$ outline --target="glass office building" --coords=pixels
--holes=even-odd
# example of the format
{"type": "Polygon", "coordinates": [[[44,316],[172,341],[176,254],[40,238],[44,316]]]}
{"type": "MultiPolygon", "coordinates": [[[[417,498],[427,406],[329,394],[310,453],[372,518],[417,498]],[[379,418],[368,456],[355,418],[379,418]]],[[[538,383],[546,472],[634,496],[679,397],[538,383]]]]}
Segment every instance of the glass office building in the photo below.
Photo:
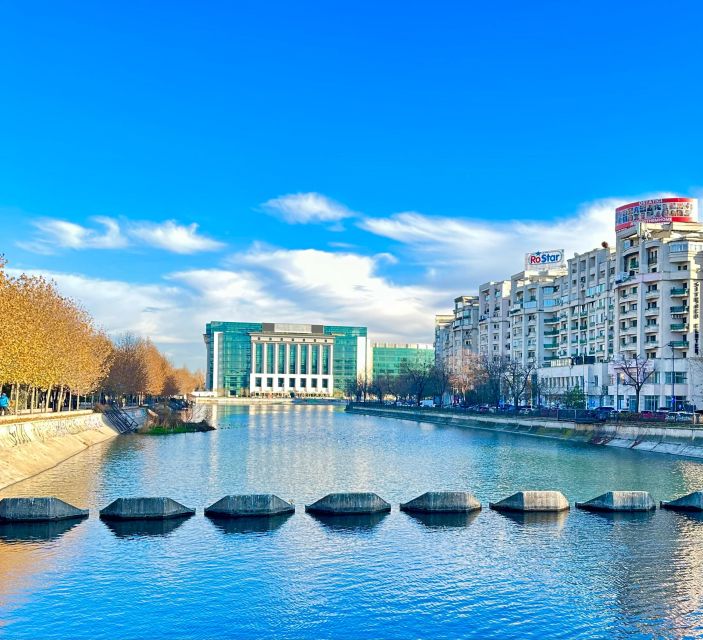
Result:
{"type": "Polygon", "coordinates": [[[385,375],[396,376],[402,373],[404,364],[430,366],[434,365],[434,349],[432,345],[426,344],[410,344],[376,343],[372,345],[373,364],[372,369],[372,378],[385,375]]]}
{"type": "Polygon", "coordinates": [[[207,323],[204,338],[207,352],[206,369],[206,387],[220,396],[238,397],[253,396],[303,396],[324,397],[341,396],[358,376],[365,376],[368,370],[367,353],[367,327],[334,326],[280,323],[213,322],[207,323]]]}

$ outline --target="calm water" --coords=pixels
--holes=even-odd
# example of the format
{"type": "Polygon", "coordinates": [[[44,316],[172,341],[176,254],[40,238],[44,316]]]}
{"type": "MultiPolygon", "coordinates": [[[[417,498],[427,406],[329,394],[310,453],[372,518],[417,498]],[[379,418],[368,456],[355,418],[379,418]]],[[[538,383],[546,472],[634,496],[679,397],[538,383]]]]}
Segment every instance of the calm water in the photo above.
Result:
{"type": "Polygon", "coordinates": [[[95,447],[37,477],[9,488],[2,495],[53,495],[94,510],[123,495],[167,495],[199,510],[192,519],[149,529],[138,526],[110,528],[94,516],[74,526],[36,528],[0,527],[0,638],[471,638],[681,638],[703,636],[703,520],[670,512],[615,518],[575,511],[563,516],[524,520],[484,510],[474,517],[422,519],[398,512],[396,504],[431,489],[470,489],[485,503],[522,488],[561,489],[573,503],[612,489],[648,489],[658,501],[703,487],[703,465],[695,461],[639,452],[614,450],[520,436],[346,414],[334,407],[219,408],[217,432],[162,437],[126,436],[95,447]],[[219,526],[202,516],[202,507],[230,492],[273,492],[298,504],[298,513],[265,526],[252,523],[219,526]],[[302,512],[300,505],[339,490],[374,490],[393,504],[393,512],[384,517],[339,523],[318,520],[302,512]]]}

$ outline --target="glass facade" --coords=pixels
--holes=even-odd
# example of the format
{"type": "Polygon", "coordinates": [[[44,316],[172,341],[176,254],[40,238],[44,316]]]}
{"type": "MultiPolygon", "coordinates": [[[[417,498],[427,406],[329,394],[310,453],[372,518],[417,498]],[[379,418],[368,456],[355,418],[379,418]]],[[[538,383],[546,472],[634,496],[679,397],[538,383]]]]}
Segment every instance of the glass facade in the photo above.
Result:
{"type": "Polygon", "coordinates": [[[379,344],[372,347],[373,359],[372,378],[385,375],[396,376],[400,374],[404,363],[418,364],[432,366],[435,360],[434,349],[428,345],[379,344]]]}
{"type": "Polygon", "coordinates": [[[209,389],[223,389],[227,395],[242,395],[244,389],[248,389],[252,355],[250,333],[262,330],[262,323],[211,322],[206,325],[206,343],[213,346],[215,333],[219,333],[217,343],[217,364],[213,360],[214,353],[212,348],[208,348],[208,378],[207,383],[209,389]],[[215,370],[217,374],[217,380],[212,380],[215,370]]]}
{"type": "MultiPolygon", "coordinates": [[[[335,337],[333,356],[333,373],[335,390],[344,393],[356,380],[359,369],[358,352],[359,338],[367,338],[367,327],[335,326],[325,326],[322,333],[335,337]]],[[[366,339],[362,343],[366,345],[366,339]]]]}

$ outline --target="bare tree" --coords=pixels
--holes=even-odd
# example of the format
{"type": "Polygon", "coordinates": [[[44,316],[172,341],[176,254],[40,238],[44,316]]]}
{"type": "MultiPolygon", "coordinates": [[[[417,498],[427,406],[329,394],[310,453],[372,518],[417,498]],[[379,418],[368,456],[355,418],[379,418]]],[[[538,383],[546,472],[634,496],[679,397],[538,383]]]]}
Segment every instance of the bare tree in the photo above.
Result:
{"type": "Polygon", "coordinates": [[[359,375],[355,380],[351,380],[347,383],[346,390],[348,397],[353,398],[358,402],[366,402],[367,397],[369,390],[369,385],[367,377],[363,375],[359,375]]]}
{"type": "Polygon", "coordinates": [[[468,392],[476,388],[483,380],[483,372],[481,367],[482,361],[476,354],[468,353],[453,372],[451,378],[451,385],[462,397],[463,403],[466,404],[468,392]]]}
{"type": "Polygon", "coordinates": [[[382,405],[386,395],[392,394],[395,386],[395,378],[397,377],[390,374],[379,374],[381,375],[375,376],[372,382],[369,386],[369,392],[376,396],[382,405]]]}
{"type": "Polygon", "coordinates": [[[435,363],[432,374],[433,374],[434,389],[439,397],[440,408],[444,403],[444,395],[450,387],[452,376],[451,370],[445,361],[435,363]]]}
{"type": "Polygon", "coordinates": [[[505,364],[505,368],[503,373],[503,377],[507,394],[512,398],[514,407],[516,410],[520,400],[527,388],[535,368],[532,362],[525,364],[515,360],[511,360],[505,364]]]}
{"type": "Polygon", "coordinates": [[[503,356],[495,357],[483,356],[480,366],[482,384],[484,388],[485,394],[489,401],[497,407],[499,406],[502,394],[504,382],[504,377],[509,360],[503,356]]]}
{"type": "Polygon", "coordinates": [[[636,411],[639,411],[641,390],[644,385],[654,373],[654,368],[650,360],[641,355],[638,355],[631,359],[621,356],[614,361],[614,368],[616,375],[621,372],[623,384],[633,388],[635,392],[636,402],[636,411]]]}
{"type": "Polygon", "coordinates": [[[422,400],[426,394],[432,387],[434,380],[434,365],[430,363],[418,362],[410,362],[404,361],[401,366],[401,376],[407,387],[408,394],[412,396],[416,405],[420,406],[422,400]]]}

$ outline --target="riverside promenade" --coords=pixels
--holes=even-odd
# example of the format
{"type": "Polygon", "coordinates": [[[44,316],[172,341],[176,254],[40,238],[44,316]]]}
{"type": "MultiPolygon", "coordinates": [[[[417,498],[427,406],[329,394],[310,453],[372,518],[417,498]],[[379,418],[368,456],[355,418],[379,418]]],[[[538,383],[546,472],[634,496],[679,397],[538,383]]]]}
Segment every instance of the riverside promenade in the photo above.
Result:
{"type": "Polygon", "coordinates": [[[703,426],[684,425],[678,426],[661,424],[584,422],[557,420],[539,417],[518,417],[470,414],[451,409],[416,407],[400,407],[370,403],[348,403],[346,411],[352,413],[486,430],[497,432],[515,433],[531,436],[557,439],[601,446],[607,446],[703,459],[703,426]]]}

